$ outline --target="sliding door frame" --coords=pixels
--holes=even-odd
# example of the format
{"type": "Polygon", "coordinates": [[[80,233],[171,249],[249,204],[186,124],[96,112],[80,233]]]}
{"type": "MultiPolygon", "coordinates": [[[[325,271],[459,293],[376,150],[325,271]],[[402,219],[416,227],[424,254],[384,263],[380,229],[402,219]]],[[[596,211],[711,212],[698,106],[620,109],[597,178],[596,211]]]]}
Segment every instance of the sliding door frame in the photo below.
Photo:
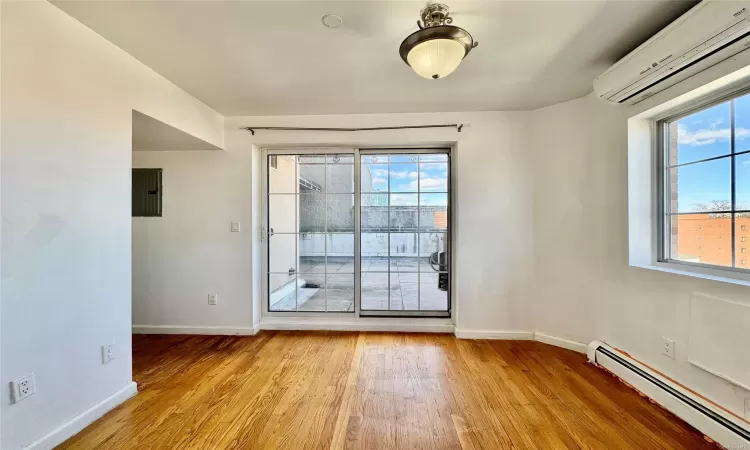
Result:
{"type": "Polygon", "coordinates": [[[384,147],[334,146],[319,147],[292,145],[279,145],[260,148],[261,174],[261,230],[261,287],[262,317],[281,317],[292,318],[317,317],[353,319],[366,318],[370,319],[379,318],[442,318],[454,320],[453,312],[455,307],[454,290],[456,272],[454,267],[455,255],[454,205],[455,195],[455,166],[454,149],[452,145],[433,145],[384,147]],[[417,154],[448,154],[448,193],[447,224],[448,274],[447,311],[372,310],[363,312],[361,308],[361,185],[361,156],[371,154],[386,154],[399,152],[417,154]],[[270,245],[268,232],[269,218],[269,155],[306,155],[349,154],[353,154],[354,160],[354,310],[350,312],[304,311],[270,311],[269,276],[269,251],[270,245]]]}

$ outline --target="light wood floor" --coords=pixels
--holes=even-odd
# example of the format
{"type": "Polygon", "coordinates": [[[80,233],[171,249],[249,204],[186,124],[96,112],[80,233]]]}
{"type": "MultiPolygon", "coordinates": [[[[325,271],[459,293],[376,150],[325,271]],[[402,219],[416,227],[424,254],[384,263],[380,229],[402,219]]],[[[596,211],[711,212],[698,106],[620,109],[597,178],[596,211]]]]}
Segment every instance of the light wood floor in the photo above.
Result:
{"type": "Polygon", "coordinates": [[[712,448],[698,432],[620,383],[617,379],[587,363],[583,355],[536,342],[456,340],[452,335],[312,332],[264,332],[254,337],[133,336],[134,374],[140,393],[62,445],[61,448],[94,449],[269,449],[276,448],[293,449],[428,449],[595,448],[599,449],[650,448],[712,448]]]}

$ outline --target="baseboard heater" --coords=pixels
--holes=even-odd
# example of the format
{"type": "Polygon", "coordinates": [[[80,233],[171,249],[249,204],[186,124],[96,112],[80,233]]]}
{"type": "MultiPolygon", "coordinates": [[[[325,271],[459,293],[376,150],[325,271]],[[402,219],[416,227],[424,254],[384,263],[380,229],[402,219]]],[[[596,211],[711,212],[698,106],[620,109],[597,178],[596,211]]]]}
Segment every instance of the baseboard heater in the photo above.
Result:
{"type": "Polygon", "coordinates": [[[608,370],[635,388],[703,433],[711,439],[728,448],[743,448],[750,445],[750,431],[746,425],[741,424],[728,413],[619,351],[599,341],[595,341],[588,345],[588,357],[589,361],[608,370]]]}

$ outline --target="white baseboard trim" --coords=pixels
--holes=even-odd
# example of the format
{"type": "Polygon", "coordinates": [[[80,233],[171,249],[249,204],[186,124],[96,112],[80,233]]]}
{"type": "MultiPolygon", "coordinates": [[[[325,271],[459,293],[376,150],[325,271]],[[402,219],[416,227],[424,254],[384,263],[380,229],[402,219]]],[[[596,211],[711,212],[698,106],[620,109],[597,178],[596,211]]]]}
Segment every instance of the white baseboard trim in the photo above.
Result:
{"type": "Polygon", "coordinates": [[[251,336],[257,334],[259,329],[251,327],[222,327],[200,326],[164,325],[132,325],[132,334],[174,334],[197,335],[247,335],[251,336]]]}
{"type": "Polygon", "coordinates": [[[750,426],[712,403],[688,390],[672,380],[625,354],[604,343],[594,341],[588,345],[589,360],[610,372],[655,402],[682,419],[710,438],[726,448],[750,448],[750,442],[745,439],[710,417],[702,413],[696,408],[689,405],[676,396],[596,349],[605,348],[617,356],[715,414],[720,416],[741,428],[750,431],[750,426]]]}
{"type": "Polygon", "coordinates": [[[130,398],[137,394],[137,383],[131,382],[127,386],[101,401],[82,413],[28,446],[26,449],[41,450],[46,450],[51,449],[78,433],[86,427],[105,414],[130,398]]]}
{"type": "Polygon", "coordinates": [[[534,340],[551,345],[567,349],[581,353],[586,354],[587,350],[587,344],[577,342],[561,338],[544,334],[543,333],[535,332],[534,335],[534,340]]]}
{"type": "Polygon", "coordinates": [[[371,319],[367,318],[340,320],[308,318],[285,318],[267,317],[260,320],[260,330],[321,330],[344,331],[406,332],[454,333],[454,324],[448,319],[432,319],[422,318],[409,320],[397,319],[371,319]]]}
{"type": "Polygon", "coordinates": [[[455,328],[455,336],[460,339],[478,339],[501,340],[534,340],[534,332],[529,330],[472,330],[455,328]]]}

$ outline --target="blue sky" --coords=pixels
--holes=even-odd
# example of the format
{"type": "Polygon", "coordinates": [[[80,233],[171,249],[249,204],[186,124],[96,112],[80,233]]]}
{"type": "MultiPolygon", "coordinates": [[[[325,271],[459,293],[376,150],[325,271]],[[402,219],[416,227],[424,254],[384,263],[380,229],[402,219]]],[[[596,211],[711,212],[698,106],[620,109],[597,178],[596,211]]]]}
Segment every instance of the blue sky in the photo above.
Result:
{"type": "Polygon", "coordinates": [[[371,155],[362,156],[363,170],[369,170],[373,181],[371,186],[362,185],[362,191],[386,192],[390,189],[392,194],[391,199],[391,205],[416,205],[418,201],[417,191],[419,182],[419,190],[422,194],[420,204],[424,206],[447,205],[447,194],[440,194],[436,192],[447,192],[448,176],[448,167],[446,155],[422,155],[418,161],[415,155],[391,155],[390,170],[387,155],[378,155],[374,161],[371,155]],[[416,193],[414,194],[397,194],[399,193],[416,193]]]}
{"type": "MultiPolygon", "coordinates": [[[[678,164],[726,155],[731,152],[731,121],[730,104],[726,102],[696,113],[678,120],[677,159],[678,164]]],[[[693,164],[678,168],[678,207],[680,212],[697,211],[700,204],[708,204],[713,201],[731,201],[730,183],[731,171],[731,157],[712,161],[693,164]]],[[[750,95],[735,99],[735,148],[737,152],[750,150],[750,95]]],[[[737,156],[735,168],[737,207],[741,209],[750,209],[750,155],[737,156]]]]}

